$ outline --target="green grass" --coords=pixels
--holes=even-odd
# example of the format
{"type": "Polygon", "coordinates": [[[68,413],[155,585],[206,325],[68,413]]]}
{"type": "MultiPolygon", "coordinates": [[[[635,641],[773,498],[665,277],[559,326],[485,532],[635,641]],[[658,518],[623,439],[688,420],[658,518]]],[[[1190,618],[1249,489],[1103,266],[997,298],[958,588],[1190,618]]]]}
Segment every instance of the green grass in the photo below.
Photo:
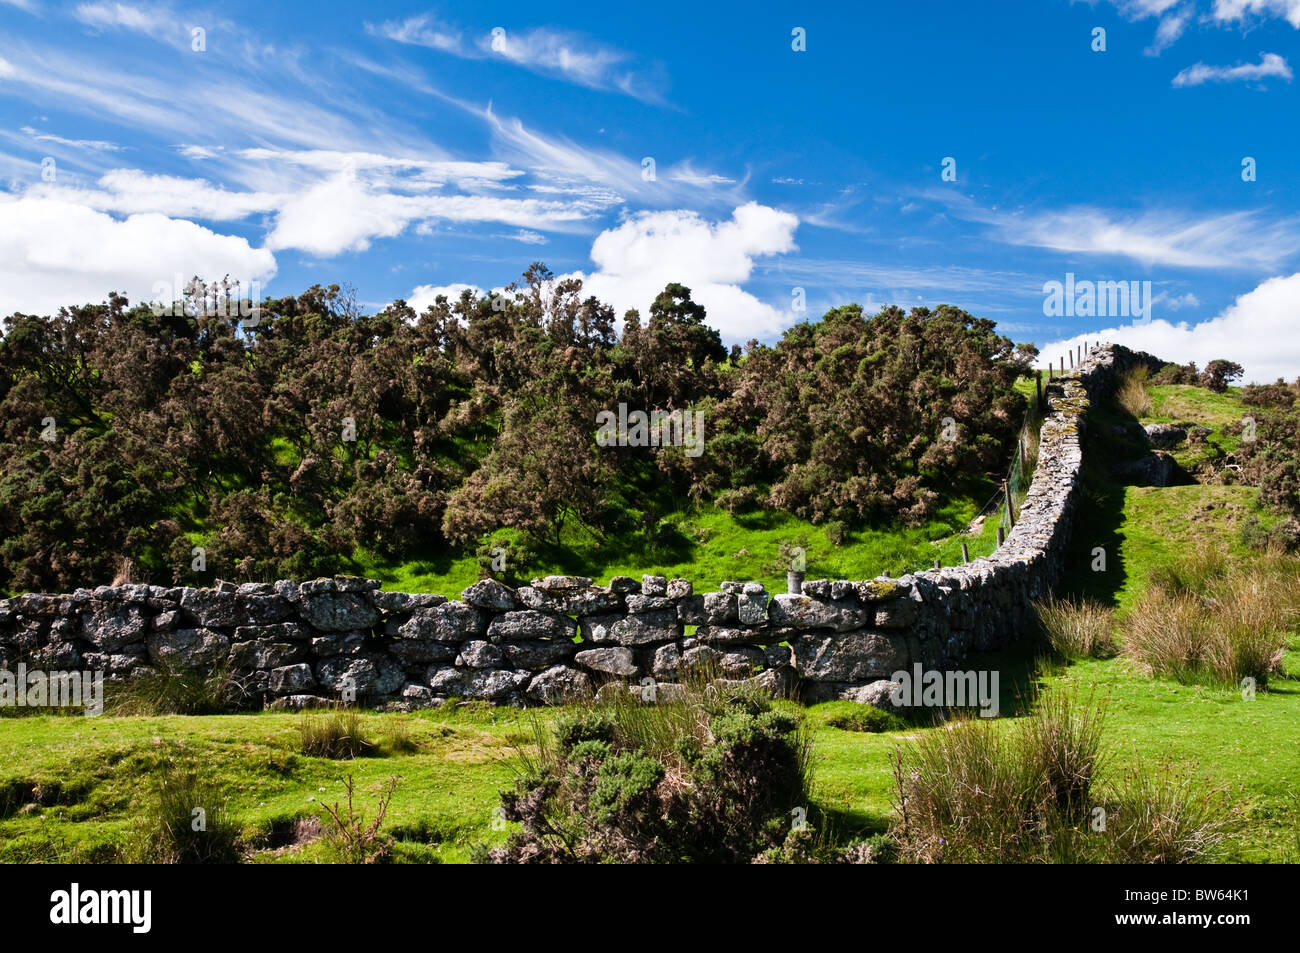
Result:
{"type": "MultiPolygon", "coordinates": [[[[508,788],[516,768],[516,744],[530,744],[532,718],[552,721],[559,712],[471,708],[406,715],[418,752],[337,763],[298,755],[298,716],[281,714],[84,719],[44,716],[0,719],[0,814],[0,861],[111,859],[114,844],[125,837],[150,778],[166,760],[198,760],[216,777],[247,837],[261,837],[264,847],[254,858],[262,862],[319,861],[323,844],[279,846],[274,834],[288,830],[295,819],[320,814],[320,802],[343,799],[342,777],[349,771],[356,777],[359,803],[371,810],[388,776],[401,775],[384,830],[398,835],[399,859],[464,863],[474,842],[501,843],[507,832],[491,829],[498,791],[508,788]],[[49,806],[23,809],[42,798],[49,806]]],[[[1283,861],[1295,844],[1291,795],[1300,791],[1300,681],[1283,680],[1248,703],[1238,692],[1144,678],[1127,670],[1121,660],[1082,661],[1047,679],[1074,684],[1108,699],[1106,742],[1120,766],[1136,761],[1190,770],[1208,783],[1226,785],[1248,821],[1234,848],[1237,859],[1283,861]]],[[[813,802],[833,818],[838,838],[883,833],[890,813],[890,756],[896,744],[937,728],[916,727],[872,733],[834,728],[827,723],[843,715],[844,702],[807,708],[814,739],[813,802]]],[[[364,714],[376,735],[391,716],[364,714]]],[[[1002,660],[971,659],[970,666],[1006,663],[1002,660]]],[[[1292,651],[1293,671],[1300,655],[1292,651]]]]}
{"type": "MultiPolygon", "coordinates": [[[[893,527],[852,532],[837,546],[831,541],[826,528],[784,513],[731,514],[710,505],[696,515],[676,514],[669,519],[680,542],[673,553],[615,552],[578,530],[564,535],[562,548],[541,550],[527,566],[511,568],[519,581],[551,574],[582,574],[603,583],[616,574],[639,578],[645,573],[688,578],[701,591],[713,591],[722,580],[762,582],[771,593],[786,592],[786,563],[781,559],[782,545],[806,549],[806,579],[865,579],[887,572],[895,576],[932,566],[936,557],[945,565],[961,564],[961,542],[966,542],[971,559],[991,553],[995,547],[996,518],[989,519],[971,536],[965,531],[985,499],[962,498],[943,507],[932,522],[917,528],[893,527]]],[[[454,597],[481,577],[478,560],[472,552],[428,562],[393,564],[363,556],[359,571],[382,582],[386,589],[416,592],[435,592],[454,597]]]]}
{"type": "Polygon", "coordinates": [[[1177,447],[1169,452],[1185,470],[1192,471],[1201,464],[1222,459],[1236,450],[1240,443],[1239,438],[1227,431],[1231,428],[1239,429],[1244,417],[1259,413],[1241,402],[1241,388],[1231,388],[1221,394],[1190,385],[1157,385],[1147,387],[1153,406],[1151,414],[1141,419],[1141,424],[1166,423],[1195,423],[1214,429],[1203,443],[1177,447]]]}

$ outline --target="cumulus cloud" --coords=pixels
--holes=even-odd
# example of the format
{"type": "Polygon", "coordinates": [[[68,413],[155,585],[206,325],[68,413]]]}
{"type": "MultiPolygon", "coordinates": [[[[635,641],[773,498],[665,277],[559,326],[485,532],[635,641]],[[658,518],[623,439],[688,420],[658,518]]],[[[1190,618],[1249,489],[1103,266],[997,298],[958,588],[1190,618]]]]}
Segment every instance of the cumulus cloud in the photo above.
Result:
{"type": "Polygon", "coordinates": [[[444,296],[452,303],[457,302],[465,289],[471,289],[476,297],[482,297],[484,293],[477,285],[458,283],[440,286],[422,285],[415,287],[407,298],[407,303],[418,313],[423,312],[426,308],[435,304],[438,296],[444,296]]]}
{"type": "Polygon", "coordinates": [[[1257,64],[1242,64],[1231,67],[1207,65],[1199,62],[1182,70],[1172,79],[1173,87],[1185,87],[1201,85],[1207,82],[1230,82],[1260,80],[1274,77],[1284,79],[1289,82],[1293,77],[1292,71],[1284,58],[1277,54],[1269,53],[1261,53],[1261,61],[1257,64]]]}
{"type": "Polygon", "coordinates": [[[276,263],[271,251],[251,247],[243,237],[222,235],[196,224],[154,213],[133,215],[121,221],[81,204],[51,198],[11,197],[0,194],[0,313],[55,313],[60,306],[104,301],[111,290],[126,293],[134,303],[152,299],[157,282],[174,283],[176,275],[219,279],[226,275],[241,282],[266,281],[276,273],[276,263]]]}
{"type": "Polygon", "coordinates": [[[590,254],[598,269],[584,278],[584,290],[611,304],[619,314],[634,307],[645,316],[652,301],[670,281],[689,286],[693,299],[706,307],[709,322],[730,343],[777,334],[798,317],[774,308],[739,287],[751,276],[756,259],[797,250],[793,238],[799,221],[795,215],[751,202],[736,208],[730,221],[710,222],[691,210],[643,212],[598,235],[590,254]]]}
{"type": "Polygon", "coordinates": [[[1292,381],[1300,374],[1300,335],[1296,335],[1296,322],[1300,309],[1300,273],[1268,279],[1253,290],[1241,296],[1218,316],[1197,324],[1160,320],[1103,329],[1048,344],[1042,349],[1043,365],[1083,341],[1109,341],[1152,353],[1165,360],[1180,363],[1194,361],[1202,367],[1211,360],[1222,358],[1236,361],[1244,367],[1247,381],[1270,382],[1281,376],[1292,381]]]}

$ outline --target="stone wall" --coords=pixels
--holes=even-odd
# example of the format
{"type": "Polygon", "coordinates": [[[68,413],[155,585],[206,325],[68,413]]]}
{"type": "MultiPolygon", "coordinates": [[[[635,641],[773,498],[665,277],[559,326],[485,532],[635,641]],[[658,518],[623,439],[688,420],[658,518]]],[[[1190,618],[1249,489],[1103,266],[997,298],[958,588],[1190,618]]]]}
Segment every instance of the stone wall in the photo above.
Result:
{"type": "Polygon", "coordinates": [[[110,679],[130,678],[162,668],[226,669],[248,688],[254,703],[283,708],[317,704],[353,690],[358,701],[398,707],[432,706],[451,696],[503,703],[550,704],[590,692],[611,681],[646,682],[667,693],[683,671],[696,667],[812,700],[835,698],[879,702],[889,675],[918,661],[928,669],[955,666],[969,651],[995,648],[1019,637],[1030,623],[1032,601],[1048,594],[1060,576],[1081,482],[1081,433],[1089,403],[1111,390],[1117,371],[1155,359],[1114,345],[1095,349],[1073,372],[1048,385],[1049,414],[1042,428],[1038,467],[1015,526],[997,552],[964,565],[888,579],[804,582],[802,595],[770,595],[757,583],[722,582],[718,592],[696,593],[684,579],[616,577],[603,587],[584,577],[547,577],[515,590],[488,579],[472,586],[453,602],[440,595],[385,592],[373,581],[345,578],[194,589],[129,584],[58,595],[28,594],[0,602],[0,664],[52,671],[103,670],[110,679]]]}

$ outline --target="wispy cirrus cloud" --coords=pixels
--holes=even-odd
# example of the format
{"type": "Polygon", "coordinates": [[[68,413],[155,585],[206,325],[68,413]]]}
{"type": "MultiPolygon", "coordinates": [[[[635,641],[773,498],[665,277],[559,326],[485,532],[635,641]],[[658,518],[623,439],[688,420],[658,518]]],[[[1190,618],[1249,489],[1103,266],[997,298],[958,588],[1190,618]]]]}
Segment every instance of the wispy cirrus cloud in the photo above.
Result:
{"type": "Polygon", "coordinates": [[[1160,264],[1193,268],[1272,268],[1300,252],[1300,232],[1295,221],[1267,221],[1258,212],[1244,211],[1200,217],[1185,212],[1157,211],[1124,216],[1088,206],[1053,212],[1002,217],[996,225],[999,236],[1006,243],[1042,247],[1066,252],[1125,256],[1147,265],[1160,264]]]}
{"type": "Polygon", "coordinates": [[[102,140],[91,140],[69,139],[54,134],[42,133],[29,126],[23,126],[20,131],[36,141],[48,142],[72,148],[100,151],[121,151],[123,147],[114,143],[102,140]]]}
{"type": "Polygon", "coordinates": [[[991,237],[1006,244],[1044,248],[1061,252],[1128,257],[1145,265],[1165,265],[1190,268],[1237,268],[1245,270],[1271,270],[1300,255],[1300,219],[1271,217],[1260,211],[1248,210],[1211,214],[1169,209],[1122,212],[1082,204],[1058,210],[1007,211],[985,207],[964,196],[933,190],[923,193],[925,198],[945,205],[948,214],[965,221],[989,225],[991,237]]]}
{"type": "Polygon", "coordinates": [[[1172,79],[1173,87],[1185,87],[1202,85],[1207,82],[1231,82],[1254,81],[1272,78],[1279,78],[1290,82],[1293,77],[1292,71],[1284,58],[1277,54],[1269,53],[1261,53],[1261,61],[1257,64],[1240,64],[1232,67],[1207,65],[1199,62],[1182,70],[1172,79]]]}
{"type": "Polygon", "coordinates": [[[663,104],[667,78],[659,65],[640,63],[632,54],[573,31],[544,27],[516,30],[498,26],[472,35],[460,28],[440,22],[429,13],[401,20],[366,25],[367,32],[404,44],[420,46],[468,59],[500,58],[533,72],[557,78],[592,89],[619,92],[649,103],[663,104]]]}

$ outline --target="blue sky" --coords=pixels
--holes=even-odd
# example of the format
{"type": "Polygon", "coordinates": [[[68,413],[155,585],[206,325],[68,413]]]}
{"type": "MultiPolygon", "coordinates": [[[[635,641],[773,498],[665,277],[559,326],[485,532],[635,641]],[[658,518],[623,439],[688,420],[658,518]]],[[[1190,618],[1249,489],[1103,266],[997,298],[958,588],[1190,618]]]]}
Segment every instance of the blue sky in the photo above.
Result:
{"type": "Polygon", "coordinates": [[[619,308],[645,307],[668,279],[691,285],[727,341],[774,340],[783,328],[838,304],[957,304],[1054,355],[1080,336],[1118,339],[1179,360],[1235,357],[1255,379],[1300,375],[1300,164],[1296,130],[1300,0],[1173,0],[867,3],[826,12],[798,4],[691,5],[230,3],[218,7],[0,0],[0,313],[48,310],[120,290],[141,301],[179,273],[257,281],[266,294],[295,294],[313,283],[349,282],[369,309],[402,297],[421,305],[442,289],[502,287],[537,259],[559,274],[582,273],[589,289],[619,308]],[[1072,317],[1045,314],[1045,282],[1075,280],[1152,283],[1146,312],[1072,317]],[[1255,181],[1242,180],[1245,158],[1253,159],[1255,181]]]}

